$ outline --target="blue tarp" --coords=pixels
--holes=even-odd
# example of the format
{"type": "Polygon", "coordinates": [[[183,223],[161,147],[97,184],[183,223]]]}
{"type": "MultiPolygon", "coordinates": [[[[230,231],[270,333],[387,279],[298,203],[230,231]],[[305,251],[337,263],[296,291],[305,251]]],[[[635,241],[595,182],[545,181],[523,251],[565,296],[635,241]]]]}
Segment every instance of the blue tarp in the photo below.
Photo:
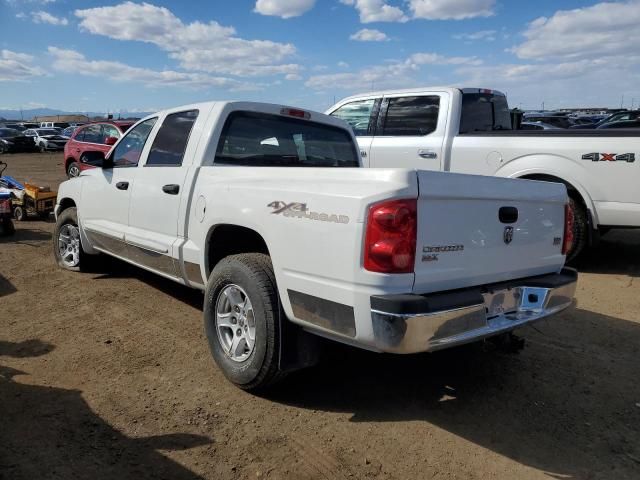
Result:
{"type": "Polygon", "coordinates": [[[8,176],[3,176],[1,177],[0,178],[0,187],[19,190],[24,190],[24,186],[19,182],[12,177],[8,176]]]}

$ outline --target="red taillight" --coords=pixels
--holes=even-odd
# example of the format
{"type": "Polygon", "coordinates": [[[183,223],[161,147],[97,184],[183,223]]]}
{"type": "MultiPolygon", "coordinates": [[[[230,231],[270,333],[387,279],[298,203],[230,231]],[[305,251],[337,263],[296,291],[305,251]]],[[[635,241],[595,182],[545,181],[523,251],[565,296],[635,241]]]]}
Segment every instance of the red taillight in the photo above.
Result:
{"type": "Polygon", "coordinates": [[[412,273],[414,269],[417,228],[417,204],[415,199],[407,199],[403,200],[393,200],[375,204],[370,207],[367,220],[364,249],[364,268],[369,271],[384,273],[412,273]]]}
{"type": "Polygon", "coordinates": [[[562,250],[562,254],[567,255],[573,247],[574,239],[574,212],[572,208],[570,203],[565,204],[565,220],[563,241],[562,250]]]}

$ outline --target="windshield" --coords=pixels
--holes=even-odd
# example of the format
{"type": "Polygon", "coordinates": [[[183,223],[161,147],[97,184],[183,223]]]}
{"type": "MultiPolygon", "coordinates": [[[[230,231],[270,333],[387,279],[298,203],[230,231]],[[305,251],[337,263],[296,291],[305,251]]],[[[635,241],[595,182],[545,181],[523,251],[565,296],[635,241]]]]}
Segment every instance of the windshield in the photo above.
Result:
{"type": "Polygon", "coordinates": [[[347,130],[337,127],[278,115],[244,112],[234,112],[227,119],[218,145],[214,163],[228,165],[261,166],[332,167],[359,167],[359,160],[354,141],[347,130]]]}
{"type": "Polygon", "coordinates": [[[460,126],[460,133],[469,133],[481,131],[506,130],[512,130],[511,117],[507,102],[506,97],[502,95],[496,95],[489,93],[463,93],[462,102],[462,110],[460,126]]]}
{"type": "Polygon", "coordinates": [[[47,135],[58,135],[60,132],[54,129],[36,129],[37,133],[42,136],[47,135]]]}
{"type": "Polygon", "coordinates": [[[0,137],[14,137],[20,135],[20,133],[18,130],[6,128],[0,128],[0,137]]]}

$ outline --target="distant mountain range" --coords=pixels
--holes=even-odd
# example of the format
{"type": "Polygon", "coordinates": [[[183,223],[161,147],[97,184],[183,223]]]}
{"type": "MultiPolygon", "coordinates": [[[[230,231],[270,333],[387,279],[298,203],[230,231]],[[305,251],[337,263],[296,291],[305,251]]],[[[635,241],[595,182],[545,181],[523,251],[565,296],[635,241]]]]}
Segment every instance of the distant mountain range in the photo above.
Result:
{"type": "MultiPolygon", "coordinates": [[[[13,120],[20,120],[29,121],[38,116],[61,115],[79,114],[91,117],[106,117],[107,115],[103,112],[72,112],[48,108],[34,108],[36,109],[17,110],[12,110],[0,109],[0,119],[13,120]]],[[[141,118],[148,115],[153,112],[113,112],[113,117],[116,119],[120,117],[123,118],[133,117],[137,118],[141,118]]]]}

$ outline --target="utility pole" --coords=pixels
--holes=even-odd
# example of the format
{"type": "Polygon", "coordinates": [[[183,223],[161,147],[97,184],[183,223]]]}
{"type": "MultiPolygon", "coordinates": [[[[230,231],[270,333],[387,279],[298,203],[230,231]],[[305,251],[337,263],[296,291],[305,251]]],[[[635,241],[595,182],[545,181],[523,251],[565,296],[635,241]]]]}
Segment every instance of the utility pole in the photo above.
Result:
{"type": "Polygon", "coordinates": [[[546,110],[545,109],[545,103],[546,102],[542,101],[542,111],[546,110]]]}
{"type": "Polygon", "coordinates": [[[621,109],[623,108],[624,98],[624,94],[622,94],[620,107],[621,109]]]}
{"type": "Polygon", "coordinates": [[[634,108],[635,98],[632,97],[631,110],[635,109],[634,108]]]}

